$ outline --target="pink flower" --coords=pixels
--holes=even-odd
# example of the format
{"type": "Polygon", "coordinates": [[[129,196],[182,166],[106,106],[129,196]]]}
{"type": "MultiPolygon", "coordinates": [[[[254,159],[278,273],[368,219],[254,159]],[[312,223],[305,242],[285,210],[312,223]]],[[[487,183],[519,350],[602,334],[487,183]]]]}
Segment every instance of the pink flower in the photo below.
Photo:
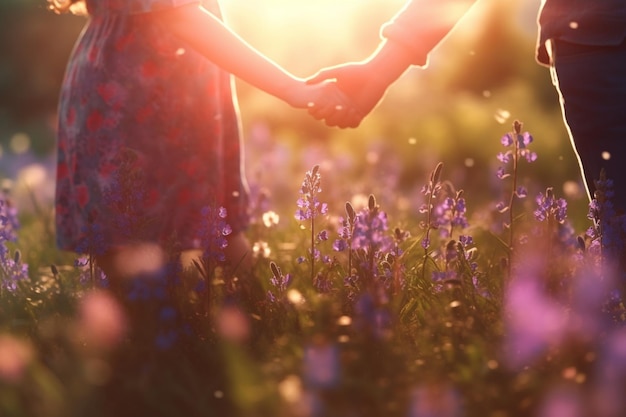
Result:
{"type": "Polygon", "coordinates": [[[126,333],[127,327],[126,319],[121,307],[110,293],[100,290],[94,290],[85,295],[79,307],[79,312],[78,333],[82,338],[87,347],[97,350],[110,350],[119,344],[126,333]]]}
{"type": "Polygon", "coordinates": [[[12,383],[18,383],[22,378],[28,365],[32,360],[34,356],[34,350],[29,341],[12,336],[8,334],[0,334],[0,379],[12,383]]]}

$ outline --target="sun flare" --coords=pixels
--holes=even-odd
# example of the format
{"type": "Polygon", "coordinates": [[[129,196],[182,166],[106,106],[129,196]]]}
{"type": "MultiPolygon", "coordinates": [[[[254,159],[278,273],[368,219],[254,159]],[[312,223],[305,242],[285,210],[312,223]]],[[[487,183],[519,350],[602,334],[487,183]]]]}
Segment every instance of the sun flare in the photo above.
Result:
{"type": "Polygon", "coordinates": [[[381,25],[392,17],[404,5],[405,0],[318,0],[314,2],[299,0],[265,0],[261,1],[239,0],[221,0],[221,4],[227,23],[248,42],[272,58],[297,71],[307,71],[316,70],[321,65],[328,65],[347,60],[364,59],[375,47],[379,40],[378,32],[381,25]]]}

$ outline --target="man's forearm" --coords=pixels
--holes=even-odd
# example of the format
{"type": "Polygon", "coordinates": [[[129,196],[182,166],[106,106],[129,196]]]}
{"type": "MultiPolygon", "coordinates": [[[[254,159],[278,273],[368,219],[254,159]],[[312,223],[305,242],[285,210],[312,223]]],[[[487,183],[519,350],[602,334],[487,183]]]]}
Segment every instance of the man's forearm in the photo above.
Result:
{"type": "Polygon", "coordinates": [[[393,42],[404,47],[412,57],[412,65],[425,65],[427,61],[427,55],[433,49],[444,39],[477,0],[410,0],[405,5],[390,21],[381,28],[381,36],[389,42],[393,42]]]}

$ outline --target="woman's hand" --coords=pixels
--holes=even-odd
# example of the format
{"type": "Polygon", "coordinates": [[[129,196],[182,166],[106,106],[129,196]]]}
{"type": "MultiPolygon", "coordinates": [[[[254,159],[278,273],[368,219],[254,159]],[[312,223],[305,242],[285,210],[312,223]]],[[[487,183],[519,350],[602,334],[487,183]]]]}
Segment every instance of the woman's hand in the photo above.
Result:
{"type": "MultiPolygon", "coordinates": [[[[314,109],[321,114],[333,119],[334,124],[326,121],[329,126],[350,127],[357,127],[361,119],[360,113],[344,92],[340,90],[336,82],[330,81],[324,81],[313,84],[309,84],[303,81],[286,90],[284,100],[292,106],[296,108],[306,109],[310,112],[314,109]]],[[[326,118],[322,116],[317,118],[319,120],[326,118]]]]}

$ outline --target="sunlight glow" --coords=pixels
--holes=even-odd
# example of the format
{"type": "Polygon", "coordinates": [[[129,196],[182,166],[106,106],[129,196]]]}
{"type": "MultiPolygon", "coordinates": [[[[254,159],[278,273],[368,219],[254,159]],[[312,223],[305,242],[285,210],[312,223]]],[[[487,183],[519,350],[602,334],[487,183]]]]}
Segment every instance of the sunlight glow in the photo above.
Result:
{"type": "Polygon", "coordinates": [[[320,0],[313,2],[294,0],[265,0],[261,2],[252,2],[248,0],[222,0],[220,3],[228,26],[232,28],[248,42],[291,71],[303,71],[310,73],[324,66],[347,60],[361,59],[373,51],[379,41],[379,27],[392,17],[404,4],[404,0],[320,0]]]}

